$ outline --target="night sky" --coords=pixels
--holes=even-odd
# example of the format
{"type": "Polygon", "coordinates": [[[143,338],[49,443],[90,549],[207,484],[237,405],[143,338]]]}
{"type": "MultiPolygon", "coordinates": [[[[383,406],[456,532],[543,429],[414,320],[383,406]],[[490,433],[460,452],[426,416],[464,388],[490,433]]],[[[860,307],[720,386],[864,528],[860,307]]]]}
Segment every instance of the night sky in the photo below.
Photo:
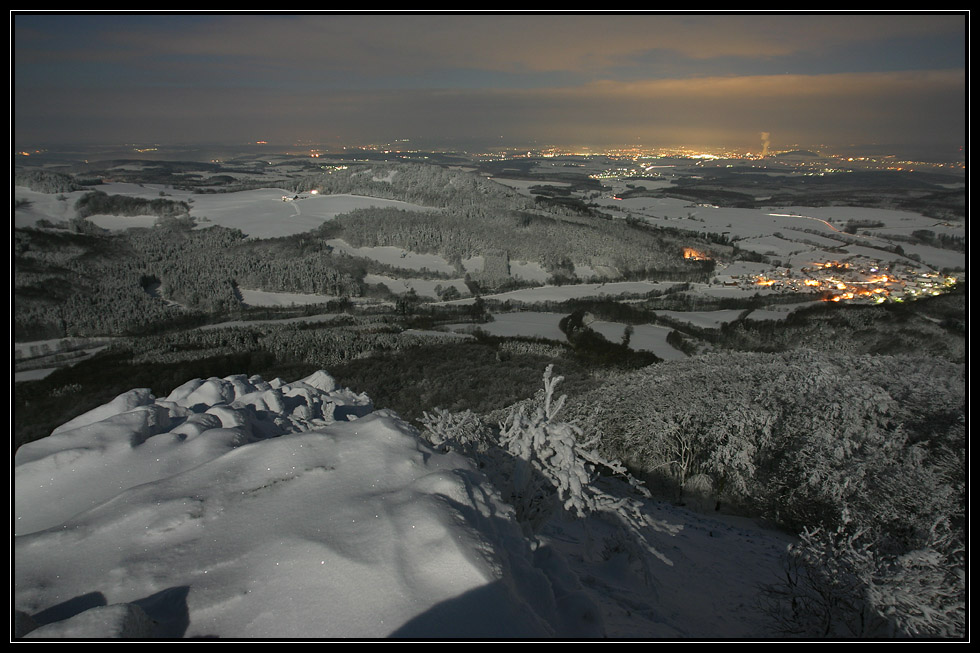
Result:
{"type": "Polygon", "coordinates": [[[732,147],[758,151],[762,132],[769,133],[773,148],[874,143],[961,147],[966,141],[968,14],[555,14],[158,14],[16,14],[12,14],[12,133],[16,146],[50,143],[320,143],[365,144],[407,139],[420,144],[526,144],[598,147],[626,144],[732,147]]]}

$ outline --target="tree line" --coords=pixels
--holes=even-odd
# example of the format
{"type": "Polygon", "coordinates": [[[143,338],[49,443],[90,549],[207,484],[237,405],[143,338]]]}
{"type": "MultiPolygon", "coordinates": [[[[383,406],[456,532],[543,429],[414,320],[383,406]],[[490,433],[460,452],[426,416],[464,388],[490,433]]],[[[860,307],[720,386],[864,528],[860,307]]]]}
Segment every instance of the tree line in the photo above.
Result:
{"type": "Polygon", "coordinates": [[[189,214],[190,205],[186,202],[161,198],[148,199],[134,196],[118,195],[112,195],[96,189],[85,194],[76,201],[75,206],[76,213],[79,218],[86,218],[93,215],[117,215],[126,216],[149,215],[165,218],[189,214]]]}

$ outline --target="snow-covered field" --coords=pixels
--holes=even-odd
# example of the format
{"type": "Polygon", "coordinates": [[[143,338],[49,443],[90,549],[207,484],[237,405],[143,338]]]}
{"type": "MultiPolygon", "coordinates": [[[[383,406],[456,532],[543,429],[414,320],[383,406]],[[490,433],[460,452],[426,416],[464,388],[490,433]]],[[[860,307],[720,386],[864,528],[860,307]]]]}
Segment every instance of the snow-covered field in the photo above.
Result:
{"type": "Polygon", "coordinates": [[[138,388],[60,427],[51,436],[20,447],[13,461],[12,599],[16,634],[40,638],[414,638],[754,638],[767,634],[755,604],[759,584],[774,580],[787,539],[735,518],[707,518],[667,504],[646,501],[645,511],[656,553],[652,578],[645,583],[624,554],[597,551],[609,527],[602,519],[553,521],[533,543],[522,533],[511,509],[467,458],[438,452],[418,438],[415,430],[389,411],[373,411],[369,397],[338,387],[328,373],[320,372],[294,383],[243,376],[191,380],[162,399],[138,388]]]}
{"type": "Polygon", "coordinates": [[[339,215],[356,209],[374,207],[392,207],[410,210],[426,210],[420,206],[400,201],[352,195],[326,195],[306,196],[303,200],[283,201],[282,197],[289,192],[281,189],[271,188],[220,194],[207,194],[197,195],[191,210],[191,216],[199,219],[206,217],[209,221],[203,225],[212,224],[239,229],[248,236],[254,238],[269,238],[293,235],[310,231],[339,215]]]}
{"type": "Polygon", "coordinates": [[[14,372],[14,382],[29,381],[44,379],[59,368],[57,367],[51,367],[47,368],[41,368],[14,372]]]}
{"type": "Polygon", "coordinates": [[[30,203],[24,207],[17,207],[12,217],[13,227],[18,228],[32,227],[40,220],[44,219],[55,223],[69,220],[75,216],[74,203],[85,193],[81,192],[60,194],[53,194],[36,192],[24,187],[14,187],[14,198],[18,201],[25,201],[30,203]],[[57,199],[61,196],[65,199],[57,199]]]}
{"type": "MultiPolygon", "coordinates": [[[[671,198],[641,198],[595,200],[605,209],[616,215],[629,215],[653,224],[708,233],[725,234],[741,248],[785,258],[784,264],[790,262],[797,267],[828,260],[840,260],[850,256],[869,254],[876,258],[883,256],[881,250],[871,250],[859,244],[863,241],[869,245],[894,247],[892,243],[876,235],[899,234],[907,235],[916,230],[929,230],[935,233],[961,237],[965,235],[964,224],[945,223],[914,213],[895,210],[857,207],[781,207],[777,209],[748,209],[696,206],[687,201],[671,198]],[[859,228],[856,235],[840,234],[849,221],[882,223],[883,227],[859,228]],[[822,247],[840,247],[832,253],[824,251],[822,247]],[[858,244],[843,244],[840,239],[845,238],[858,244]]],[[[918,254],[924,264],[939,268],[966,267],[965,253],[919,245],[903,245],[906,254],[918,254]]],[[[896,254],[895,258],[912,265],[917,263],[896,254]]]]}
{"type": "Polygon", "coordinates": [[[277,306],[306,305],[323,303],[338,299],[337,297],[325,295],[281,292],[260,291],[240,289],[243,303],[249,306],[277,306]]]}
{"type": "MultiPolygon", "coordinates": [[[[559,323],[567,314],[553,312],[522,311],[506,313],[494,313],[492,321],[477,325],[468,323],[448,325],[448,329],[459,332],[468,332],[477,328],[493,336],[506,337],[527,337],[561,341],[566,341],[566,337],[559,327],[559,323]]],[[[686,355],[669,344],[666,338],[673,328],[655,324],[638,324],[631,335],[629,346],[634,350],[651,352],[664,360],[683,360],[686,355]]],[[[744,311],[737,309],[707,311],[656,311],[657,315],[665,317],[674,322],[706,329],[716,329],[739,318],[744,311]]],[[[749,313],[746,320],[783,320],[794,310],[810,303],[776,305],[771,308],[755,310],[749,313]]],[[[588,325],[611,342],[621,342],[627,325],[623,323],[601,321],[597,320],[588,325]]]]}
{"type": "Polygon", "coordinates": [[[565,335],[559,328],[559,321],[566,315],[558,313],[523,311],[522,312],[493,314],[493,321],[477,325],[466,323],[447,326],[452,330],[467,331],[477,328],[493,336],[508,337],[530,337],[561,341],[565,341],[565,335]]]}
{"type": "Polygon", "coordinates": [[[703,311],[657,311],[657,314],[678,322],[686,323],[697,327],[709,329],[715,329],[719,328],[724,324],[731,322],[737,319],[744,311],[737,309],[721,309],[723,310],[703,311]]]}
{"type": "Polygon", "coordinates": [[[12,343],[13,373],[15,382],[43,379],[57,369],[59,365],[73,364],[103,350],[114,338],[60,338],[37,341],[12,343]]]}
{"type": "Polygon", "coordinates": [[[510,272],[513,277],[533,282],[544,284],[550,276],[541,264],[534,262],[510,261],[510,272]]]}
{"type": "Polygon", "coordinates": [[[262,320],[233,320],[217,323],[203,325],[197,328],[201,330],[208,330],[228,328],[234,328],[253,325],[266,324],[275,324],[279,325],[309,323],[328,323],[334,320],[339,316],[344,314],[330,313],[324,313],[322,314],[289,318],[272,319],[262,320]]]}
{"type": "MultiPolygon", "coordinates": [[[[642,324],[634,326],[629,342],[629,347],[635,350],[652,352],[663,360],[681,360],[687,356],[667,343],[666,338],[672,329],[660,325],[642,324]]],[[[595,321],[590,324],[591,328],[602,335],[611,342],[616,343],[621,342],[626,328],[626,324],[601,321],[595,321]]]]}
{"type": "Polygon", "coordinates": [[[499,177],[491,177],[492,181],[508,187],[521,193],[528,196],[534,196],[530,189],[531,187],[544,185],[548,186],[565,187],[571,185],[566,182],[536,180],[514,179],[499,177]]]}
{"type": "MultiPolygon", "coordinates": [[[[541,338],[565,342],[566,337],[559,327],[559,322],[567,315],[562,313],[524,311],[509,313],[494,313],[492,321],[475,326],[471,324],[448,325],[449,329],[460,332],[466,332],[478,328],[493,336],[541,338]]],[[[665,339],[672,329],[662,326],[649,324],[647,325],[635,325],[630,341],[630,347],[635,350],[649,351],[665,360],[680,360],[687,356],[670,345],[665,339]]],[[[627,324],[601,321],[591,322],[590,327],[602,335],[608,340],[615,343],[621,342],[627,324]]]]}
{"type": "MultiPolygon", "coordinates": [[[[503,302],[508,301],[525,304],[531,304],[539,302],[561,302],[573,299],[590,298],[594,297],[615,298],[624,295],[640,295],[655,291],[665,291],[679,284],[675,282],[626,281],[622,282],[571,284],[557,286],[549,285],[533,288],[525,288],[502,293],[483,295],[484,299],[491,299],[503,302]]],[[[468,298],[454,301],[448,303],[471,304],[476,299],[468,298]]]]}
{"type": "Polygon", "coordinates": [[[455,272],[455,267],[441,256],[430,254],[420,254],[392,246],[368,247],[354,247],[340,239],[330,239],[325,242],[339,251],[347,253],[353,256],[372,259],[392,267],[416,270],[423,270],[427,269],[435,272],[451,274],[455,272]]]}
{"type": "MultiPolygon", "coordinates": [[[[409,210],[432,210],[421,206],[401,201],[353,195],[304,195],[299,200],[283,201],[284,196],[293,197],[295,193],[279,188],[267,188],[225,193],[210,193],[196,194],[159,185],[141,185],[125,183],[106,183],[95,188],[110,195],[126,195],[150,200],[163,199],[188,202],[191,206],[190,215],[199,222],[199,227],[218,225],[241,230],[246,236],[254,238],[273,238],[308,232],[339,215],[357,209],[373,207],[391,207],[409,210]]],[[[38,193],[22,187],[16,187],[16,198],[30,201],[31,205],[26,209],[17,209],[15,227],[31,226],[41,218],[56,222],[70,219],[75,216],[74,203],[88,191],[78,191],[62,194],[63,199],[59,200],[57,195],[38,193]]],[[[150,227],[157,221],[156,216],[129,216],[95,215],[87,219],[104,229],[119,230],[134,227],[150,227]]]]}
{"type": "Polygon", "coordinates": [[[447,280],[432,280],[407,278],[403,279],[373,274],[367,274],[364,279],[365,283],[371,285],[382,284],[395,294],[401,294],[412,291],[421,297],[432,299],[438,298],[437,287],[444,289],[454,286],[461,295],[468,294],[469,290],[463,279],[447,280]]]}

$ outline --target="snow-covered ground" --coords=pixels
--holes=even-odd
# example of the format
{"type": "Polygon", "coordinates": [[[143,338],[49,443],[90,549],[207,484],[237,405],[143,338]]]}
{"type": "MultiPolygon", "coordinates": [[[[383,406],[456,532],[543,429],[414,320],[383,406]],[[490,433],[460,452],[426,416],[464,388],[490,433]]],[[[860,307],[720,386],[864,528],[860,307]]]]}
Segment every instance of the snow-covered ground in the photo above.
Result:
{"type": "MultiPolygon", "coordinates": [[[[477,328],[493,336],[506,337],[521,337],[540,338],[565,342],[566,337],[559,327],[559,323],[567,314],[560,313],[523,311],[510,313],[494,313],[492,321],[478,325],[468,324],[447,325],[450,330],[466,332],[477,328]]],[[[635,325],[630,341],[631,349],[651,352],[664,360],[678,360],[686,358],[685,354],[670,345],[666,339],[671,330],[667,327],[651,324],[635,325]]],[[[601,334],[608,340],[615,343],[621,342],[626,327],[625,323],[594,321],[589,326],[601,334]]]]}
{"type": "MultiPolygon", "coordinates": [[[[914,230],[928,230],[940,235],[965,237],[964,224],[942,222],[916,213],[885,209],[841,206],[827,207],[783,207],[771,209],[747,209],[691,205],[688,201],[671,198],[638,197],[621,200],[611,199],[596,200],[604,209],[614,214],[627,215],[653,224],[707,233],[724,234],[741,248],[780,257],[798,267],[828,260],[841,260],[851,256],[883,257],[882,251],[862,247],[861,242],[878,247],[895,247],[883,237],[892,234],[909,235],[914,230]],[[854,235],[842,234],[847,222],[882,224],[878,227],[859,227],[854,235]],[[824,251],[824,247],[838,247],[832,254],[824,251]]],[[[917,254],[924,264],[937,268],[966,268],[966,253],[926,246],[901,243],[906,254],[917,254]]],[[[914,266],[919,263],[895,254],[894,258],[914,266]]]]}
{"type": "MultiPolygon", "coordinates": [[[[641,295],[655,291],[664,291],[678,285],[676,282],[625,281],[619,282],[552,285],[530,288],[525,288],[507,292],[483,295],[484,299],[491,299],[503,302],[507,301],[524,304],[531,304],[539,302],[562,302],[566,300],[598,297],[605,298],[615,298],[626,295],[641,295]]],[[[475,302],[475,297],[447,302],[455,304],[469,304],[475,302]]]]}
{"type": "Polygon", "coordinates": [[[273,188],[220,194],[204,194],[196,196],[191,211],[191,216],[197,218],[207,217],[209,221],[203,225],[214,224],[239,229],[248,236],[254,238],[269,238],[293,235],[313,230],[324,222],[355,209],[373,207],[392,207],[410,210],[425,210],[423,207],[400,201],[352,195],[327,195],[307,196],[302,200],[283,201],[283,197],[289,191],[273,188]]]}
{"type": "Polygon", "coordinates": [[[50,374],[60,368],[56,367],[51,367],[49,368],[41,368],[14,372],[14,382],[29,381],[44,379],[50,374]]]}
{"type": "Polygon", "coordinates": [[[370,247],[354,247],[339,239],[331,239],[324,242],[339,251],[358,257],[367,258],[398,268],[421,270],[427,269],[436,272],[453,274],[456,268],[441,256],[430,254],[419,254],[397,247],[390,246],[370,247]]]}
{"type": "Polygon", "coordinates": [[[535,186],[539,186],[568,187],[570,184],[566,182],[543,180],[536,180],[514,179],[498,177],[492,177],[491,180],[528,196],[534,196],[530,189],[535,186]]]}
{"type": "MultiPolygon", "coordinates": [[[[568,315],[564,313],[530,311],[494,313],[492,321],[476,325],[469,323],[447,325],[448,329],[459,332],[469,332],[477,329],[497,337],[521,337],[540,338],[565,342],[566,337],[559,327],[559,322],[568,315]]],[[[682,360],[688,356],[667,342],[667,336],[673,329],[667,326],[652,324],[639,324],[634,326],[628,345],[634,350],[650,352],[664,360],[682,360]]],[[[716,329],[739,318],[745,311],[737,309],[708,311],[656,311],[657,314],[679,324],[687,324],[704,329],[716,329]]],[[[809,304],[777,305],[771,308],[754,310],[746,318],[752,320],[783,320],[795,309],[809,304]]],[[[596,320],[588,325],[611,342],[621,342],[627,325],[623,323],[600,321],[596,320]]]]}
{"type": "Polygon", "coordinates": [[[76,363],[102,351],[114,338],[85,338],[67,337],[63,338],[26,342],[12,343],[14,376],[15,382],[43,379],[63,365],[76,363]]]}
{"type": "Polygon", "coordinates": [[[724,324],[731,322],[737,319],[744,311],[739,309],[719,309],[721,310],[701,311],[671,311],[667,310],[657,311],[658,315],[678,322],[690,324],[699,328],[714,329],[720,328],[724,324]]]}
{"type": "Polygon", "coordinates": [[[365,283],[371,285],[382,284],[395,294],[402,294],[412,290],[421,297],[432,299],[439,298],[437,287],[441,290],[453,287],[462,295],[470,292],[463,279],[443,280],[436,280],[405,278],[395,278],[382,275],[367,274],[364,279],[365,283]]]}
{"type": "Polygon", "coordinates": [[[339,298],[330,295],[280,292],[261,291],[240,289],[243,303],[249,306],[261,307],[276,306],[276,307],[297,305],[298,306],[330,302],[339,298]]]}
{"type": "MultiPolygon", "coordinates": [[[[420,211],[432,209],[401,201],[346,194],[328,195],[302,194],[302,199],[283,201],[284,196],[291,198],[296,194],[280,188],[267,188],[234,192],[196,194],[159,185],[143,185],[124,183],[109,183],[95,187],[106,194],[189,202],[191,215],[201,228],[217,225],[240,230],[250,238],[274,238],[308,232],[339,215],[361,208],[388,207],[420,211]]],[[[54,195],[35,192],[23,187],[15,187],[16,198],[30,201],[29,207],[16,210],[15,227],[31,226],[42,218],[55,223],[71,219],[75,216],[74,204],[89,190],[54,195]]],[[[99,227],[111,230],[153,226],[158,219],[154,216],[92,215],[88,219],[99,227]]]]}
{"type": "Polygon", "coordinates": [[[243,376],[192,380],[160,399],[138,388],[60,427],[49,437],[24,445],[15,454],[13,474],[13,601],[15,633],[40,638],[414,638],[758,638],[768,633],[755,604],[759,584],[774,581],[787,538],[733,518],[708,518],[667,504],[645,501],[650,545],[656,549],[649,581],[637,573],[626,553],[601,547],[611,530],[603,519],[553,520],[532,543],[515,521],[514,512],[467,457],[436,452],[407,424],[389,411],[374,411],[369,397],[336,386],[329,374],[322,371],[294,383],[243,376]]]}

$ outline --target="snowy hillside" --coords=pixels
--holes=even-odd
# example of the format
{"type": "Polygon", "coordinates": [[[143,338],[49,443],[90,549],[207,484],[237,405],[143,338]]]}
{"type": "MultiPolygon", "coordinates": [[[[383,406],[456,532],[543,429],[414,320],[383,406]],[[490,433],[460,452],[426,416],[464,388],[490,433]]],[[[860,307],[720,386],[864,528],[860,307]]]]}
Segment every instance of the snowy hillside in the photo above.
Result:
{"type": "Polygon", "coordinates": [[[455,453],[441,453],[420,438],[418,431],[388,411],[374,411],[369,397],[338,387],[328,373],[322,372],[292,383],[241,376],[191,380],[162,399],[138,388],[60,427],[48,437],[20,447],[14,459],[14,634],[40,638],[160,637],[165,638],[671,638],[766,637],[766,626],[758,610],[758,584],[774,580],[787,540],[752,526],[704,519],[670,505],[643,500],[648,559],[638,564],[636,551],[616,538],[620,531],[600,515],[583,520],[555,518],[532,537],[519,526],[514,513],[471,459],[455,453]]]}

